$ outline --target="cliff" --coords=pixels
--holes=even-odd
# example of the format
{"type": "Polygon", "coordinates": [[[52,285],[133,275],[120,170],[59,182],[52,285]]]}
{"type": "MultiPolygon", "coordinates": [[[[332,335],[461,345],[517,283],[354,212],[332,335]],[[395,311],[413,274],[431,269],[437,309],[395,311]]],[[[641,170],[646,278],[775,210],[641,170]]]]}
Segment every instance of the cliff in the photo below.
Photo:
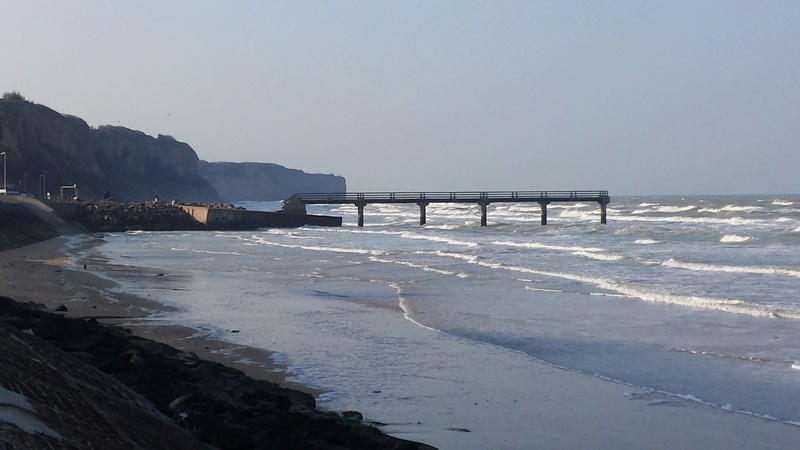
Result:
{"type": "Polygon", "coordinates": [[[346,182],[343,177],[329,174],[309,174],[299,170],[287,168],[276,164],[247,162],[243,163],[219,162],[211,162],[201,161],[198,170],[201,176],[208,180],[225,201],[231,202],[238,201],[266,201],[283,200],[296,193],[309,192],[320,192],[325,193],[346,192],[346,182]]]}
{"type": "MultiPolygon", "coordinates": [[[[284,199],[297,192],[345,192],[345,179],[339,176],[311,174],[273,164],[259,163],[209,163],[200,161],[195,151],[187,144],[165,135],[153,137],[139,131],[117,126],[104,126],[93,128],[80,118],[62,114],[47,107],[29,102],[17,93],[5,94],[0,101],[0,152],[7,152],[7,180],[9,189],[23,190],[39,198],[44,197],[43,191],[50,192],[53,199],[59,197],[61,186],[77,185],[79,198],[100,199],[107,191],[112,198],[123,201],[140,202],[157,197],[162,200],[178,199],[185,202],[211,202],[247,200],[267,201],[284,199]]],[[[70,198],[74,191],[66,189],[65,196],[70,198]]]]}
{"type": "Polygon", "coordinates": [[[158,196],[164,199],[179,198],[190,201],[219,201],[219,195],[209,183],[197,174],[198,157],[190,146],[167,136],[151,137],[141,132],[119,127],[105,126],[94,129],[77,117],[63,115],[47,107],[19,99],[5,99],[0,102],[0,151],[7,152],[8,187],[25,190],[36,196],[42,196],[43,186],[54,198],[59,196],[61,186],[76,184],[81,197],[100,198],[107,190],[113,197],[128,201],[143,201],[158,196]]]}

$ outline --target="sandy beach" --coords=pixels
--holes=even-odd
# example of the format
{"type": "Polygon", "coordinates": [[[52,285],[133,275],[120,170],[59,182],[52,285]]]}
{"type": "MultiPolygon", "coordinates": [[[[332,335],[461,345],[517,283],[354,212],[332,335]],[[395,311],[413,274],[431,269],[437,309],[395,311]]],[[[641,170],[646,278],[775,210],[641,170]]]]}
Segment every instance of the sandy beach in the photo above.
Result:
{"type": "MultiPolygon", "coordinates": [[[[473,361],[473,371],[483,373],[536,401],[525,408],[526,416],[519,416],[514,424],[503,424],[502,430],[525,429],[524,440],[507,431],[502,440],[508,444],[502,448],[540,448],[627,449],[648,448],[725,449],[736,448],[759,449],[793,449],[800,440],[800,427],[699,405],[693,402],[661,401],[636,392],[635,388],[542,364],[525,380],[503,378],[503,372],[492,367],[491,361],[473,361]]],[[[0,283],[3,287],[3,294],[19,301],[40,303],[52,310],[64,304],[70,317],[97,317],[101,322],[123,324],[137,334],[239,369],[258,379],[266,379],[319,395],[311,389],[286,383],[282,368],[273,362],[268,351],[237,346],[204,338],[191,329],[170,325],[165,319],[152,320],[153,316],[169,310],[162,305],[130,294],[114,291],[115,283],[91,274],[92,264],[108,264],[91,255],[86,261],[78,261],[70,268],[69,254],[77,249],[75,245],[96,245],[99,239],[63,237],[4,252],[0,261],[0,283]]],[[[440,434],[404,432],[402,437],[435,445],[441,448],[458,448],[452,430],[440,434]]],[[[133,271],[140,276],[169,277],[147,268],[115,266],[110,270],[133,271]]],[[[492,389],[486,391],[465,393],[464,398],[491,397],[492,389]]],[[[516,399],[493,399],[513,404],[516,399]]]]}

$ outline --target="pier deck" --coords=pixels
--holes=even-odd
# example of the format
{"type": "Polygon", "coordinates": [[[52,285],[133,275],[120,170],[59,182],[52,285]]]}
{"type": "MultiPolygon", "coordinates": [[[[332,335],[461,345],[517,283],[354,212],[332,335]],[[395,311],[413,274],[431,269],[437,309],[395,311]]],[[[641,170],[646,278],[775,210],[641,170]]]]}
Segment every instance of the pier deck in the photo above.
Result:
{"type": "Polygon", "coordinates": [[[477,203],[481,209],[481,226],[487,226],[487,206],[492,203],[538,203],[541,207],[541,225],[547,225],[547,205],[554,202],[597,202],[600,206],[600,222],[606,225],[606,205],[611,202],[608,192],[604,190],[580,191],[494,191],[472,192],[373,192],[351,193],[298,193],[285,200],[283,210],[305,213],[305,204],[354,204],[358,209],[358,226],[364,227],[364,208],[371,203],[413,203],[420,207],[420,225],[426,224],[426,207],[432,203],[477,203]]]}

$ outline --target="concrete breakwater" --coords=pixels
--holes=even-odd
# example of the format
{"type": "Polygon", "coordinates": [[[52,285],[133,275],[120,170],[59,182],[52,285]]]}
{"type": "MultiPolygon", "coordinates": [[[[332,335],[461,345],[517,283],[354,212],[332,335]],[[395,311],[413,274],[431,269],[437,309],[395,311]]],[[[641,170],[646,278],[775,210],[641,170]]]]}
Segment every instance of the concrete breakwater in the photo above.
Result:
{"type": "Polygon", "coordinates": [[[316,215],[310,215],[303,212],[298,213],[282,211],[273,212],[248,210],[241,208],[225,207],[202,204],[178,204],[176,205],[208,229],[213,230],[249,230],[261,228],[285,228],[300,227],[306,225],[338,227],[342,225],[342,217],[316,215]]]}

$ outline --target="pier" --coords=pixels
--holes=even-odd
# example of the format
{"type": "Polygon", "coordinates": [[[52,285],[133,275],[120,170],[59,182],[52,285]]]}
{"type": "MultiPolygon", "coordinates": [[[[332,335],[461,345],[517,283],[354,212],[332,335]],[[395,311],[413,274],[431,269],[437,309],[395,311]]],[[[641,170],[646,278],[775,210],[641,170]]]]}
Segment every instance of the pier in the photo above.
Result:
{"type": "Polygon", "coordinates": [[[307,204],[354,204],[358,209],[358,226],[363,228],[365,207],[369,204],[380,203],[397,203],[416,204],[420,210],[420,225],[425,225],[427,220],[426,213],[427,206],[433,203],[476,203],[481,209],[481,226],[487,226],[487,206],[493,203],[538,203],[541,208],[540,223],[545,226],[548,220],[547,215],[547,205],[551,203],[578,202],[597,202],[600,206],[600,223],[607,224],[607,205],[610,201],[608,191],[600,190],[598,191],[497,191],[475,192],[375,192],[353,193],[303,193],[295,194],[284,201],[283,211],[305,214],[307,204]]]}

